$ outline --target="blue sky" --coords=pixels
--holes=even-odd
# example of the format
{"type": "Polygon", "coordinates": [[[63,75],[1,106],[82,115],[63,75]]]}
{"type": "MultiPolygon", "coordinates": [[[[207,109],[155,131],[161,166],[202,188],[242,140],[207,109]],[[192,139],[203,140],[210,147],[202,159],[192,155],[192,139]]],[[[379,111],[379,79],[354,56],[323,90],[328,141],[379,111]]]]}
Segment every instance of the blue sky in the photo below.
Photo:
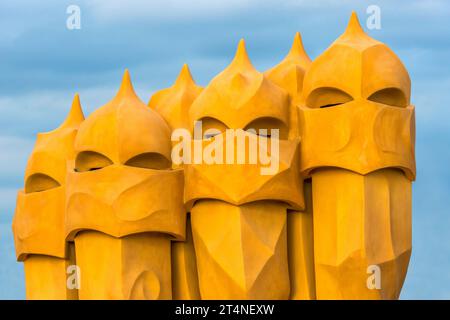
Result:
{"type": "Polygon", "coordinates": [[[295,32],[300,30],[308,54],[314,58],[327,48],[344,29],[352,9],[356,10],[365,25],[367,5],[375,4],[381,8],[381,30],[368,30],[370,35],[387,44],[399,55],[409,71],[412,81],[412,102],[416,105],[417,137],[416,149],[418,173],[413,189],[413,254],[402,294],[403,299],[450,299],[450,106],[450,27],[450,1],[411,1],[336,1],[288,0],[284,1],[230,0],[221,2],[209,0],[123,1],[116,0],[102,1],[20,1],[0,2],[0,264],[0,299],[23,299],[24,295],[23,266],[15,261],[11,225],[15,204],[16,190],[22,187],[26,160],[32,149],[36,133],[55,129],[64,118],[75,92],[79,92],[84,111],[88,114],[112,98],[119,85],[124,68],[129,68],[137,93],[146,103],[154,91],[171,85],[183,63],[188,63],[197,82],[203,86],[230,62],[239,39],[245,38],[250,57],[257,68],[262,71],[278,63],[288,51],[295,32]],[[66,8],[73,3],[81,8],[81,30],[66,29],[66,8]]]}

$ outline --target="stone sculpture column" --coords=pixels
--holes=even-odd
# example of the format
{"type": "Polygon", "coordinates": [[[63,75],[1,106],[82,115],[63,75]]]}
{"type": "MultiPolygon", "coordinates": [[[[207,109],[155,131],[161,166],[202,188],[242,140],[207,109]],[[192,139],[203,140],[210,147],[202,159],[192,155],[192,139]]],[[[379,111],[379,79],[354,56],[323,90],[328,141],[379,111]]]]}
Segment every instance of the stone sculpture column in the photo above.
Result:
{"type": "Polygon", "coordinates": [[[287,240],[287,211],[291,209],[302,210],[304,206],[302,184],[299,178],[299,154],[298,139],[289,139],[289,127],[291,112],[287,93],[254,68],[246,53],[244,41],[241,39],[234,59],[228,67],[213,79],[193,103],[189,111],[191,123],[201,120],[203,135],[196,135],[194,145],[201,146],[205,149],[218,147],[215,152],[223,154],[229,160],[222,163],[205,159],[186,166],[185,200],[191,212],[191,221],[199,278],[201,299],[288,299],[290,292],[287,240]],[[256,143],[261,152],[269,155],[277,166],[274,172],[264,175],[264,164],[259,160],[252,163],[249,159],[257,155],[249,148],[256,143]],[[260,131],[260,129],[279,129],[279,138],[270,136],[271,131],[260,131]],[[244,148],[239,148],[238,140],[243,137],[246,143],[244,148]],[[227,129],[235,129],[234,133],[242,136],[229,136],[227,129]],[[273,153],[271,148],[276,142],[280,149],[273,153]]]}
{"type": "MultiPolygon", "coordinates": [[[[151,98],[148,105],[162,116],[170,126],[171,130],[184,129],[189,129],[189,110],[191,105],[201,92],[203,88],[195,84],[189,69],[185,63],[182,68],[178,77],[173,86],[156,92],[151,98]]],[[[186,222],[186,241],[172,242],[172,275],[173,299],[186,300],[191,300],[200,299],[195,251],[193,243],[190,219],[188,214],[186,222]]],[[[178,165],[173,164],[173,168],[182,167],[178,165]]],[[[175,145],[176,141],[172,143],[175,145]]]]}
{"type": "Polygon", "coordinates": [[[75,95],[71,109],[66,119],[60,127],[52,131],[38,134],[34,149],[28,161],[25,176],[25,189],[18,191],[16,210],[13,222],[13,229],[17,259],[24,262],[27,299],[77,299],[77,284],[73,283],[68,287],[67,282],[68,267],[75,264],[75,258],[73,246],[65,242],[64,225],[66,194],[66,172],[73,170],[74,150],[74,141],[79,125],[83,122],[84,118],[78,95],[75,95]]]}
{"type": "Polygon", "coordinates": [[[183,170],[172,170],[170,158],[171,147],[169,127],[159,114],[149,108],[138,98],[133,89],[128,71],[126,71],[119,91],[114,99],[91,114],[80,127],[75,143],[76,160],[75,171],[69,175],[66,226],[67,239],[75,243],[77,262],[81,272],[81,286],[79,292],[80,299],[172,299],[171,266],[171,241],[185,239],[185,211],[183,205],[183,170]]]}
{"type": "Polygon", "coordinates": [[[414,116],[414,107],[410,105],[410,79],[405,68],[399,59],[386,45],[369,37],[362,29],[354,12],[346,31],[321,55],[312,64],[305,76],[301,111],[302,145],[302,172],[312,177],[312,186],[314,229],[314,249],[317,299],[398,299],[406,275],[411,251],[411,184],[415,177],[414,138],[415,133],[414,116]]]}

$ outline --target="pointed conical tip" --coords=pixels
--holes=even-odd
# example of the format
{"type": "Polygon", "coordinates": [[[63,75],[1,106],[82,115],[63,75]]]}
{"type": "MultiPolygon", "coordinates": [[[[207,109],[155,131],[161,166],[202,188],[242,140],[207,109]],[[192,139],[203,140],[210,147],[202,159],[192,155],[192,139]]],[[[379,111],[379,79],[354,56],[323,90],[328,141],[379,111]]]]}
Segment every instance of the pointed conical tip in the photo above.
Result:
{"type": "Polygon", "coordinates": [[[132,84],[130,74],[128,69],[125,69],[121,85],[117,94],[117,96],[121,96],[129,94],[136,95],[132,84]]]}
{"type": "Polygon", "coordinates": [[[239,66],[252,66],[251,62],[248,56],[247,50],[246,49],[245,40],[242,38],[239,42],[232,64],[232,65],[239,66]]]}
{"type": "Polygon", "coordinates": [[[241,38],[238,43],[238,45],[236,55],[240,54],[244,54],[247,55],[246,48],[245,39],[243,38],[241,38]]]}
{"type": "Polygon", "coordinates": [[[292,48],[303,47],[302,38],[300,32],[296,32],[294,36],[294,39],[292,48]]]}
{"type": "Polygon", "coordinates": [[[81,105],[79,95],[77,92],[74,96],[72,103],[71,108],[65,120],[62,125],[62,127],[66,127],[75,126],[79,124],[84,120],[84,116],[81,105]]]}
{"type": "Polygon", "coordinates": [[[352,11],[351,16],[348,23],[347,28],[345,32],[347,34],[351,34],[364,33],[364,31],[362,28],[357,15],[355,11],[352,11]]]}
{"type": "Polygon", "coordinates": [[[194,83],[193,77],[187,64],[183,64],[183,65],[179,74],[175,82],[175,86],[184,85],[191,83],[194,83]]]}
{"type": "Polygon", "coordinates": [[[75,93],[72,103],[72,110],[75,106],[80,107],[81,107],[80,99],[79,94],[80,93],[75,93]]]}
{"type": "Polygon", "coordinates": [[[306,57],[309,61],[309,58],[306,53],[303,44],[301,34],[298,32],[296,32],[292,46],[288,54],[288,56],[299,56],[306,57]]]}

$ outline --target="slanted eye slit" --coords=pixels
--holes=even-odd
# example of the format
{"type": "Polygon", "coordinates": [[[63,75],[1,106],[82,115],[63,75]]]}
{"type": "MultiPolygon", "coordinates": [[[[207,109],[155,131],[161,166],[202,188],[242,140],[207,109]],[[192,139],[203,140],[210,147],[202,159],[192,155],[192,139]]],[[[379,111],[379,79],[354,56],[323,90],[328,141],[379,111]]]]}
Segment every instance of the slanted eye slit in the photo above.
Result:
{"type": "Polygon", "coordinates": [[[276,118],[270,117],[262,117],[257,119],[256,119],[251,122],[247,125],[245,129],[247,132],[255,134],[261,137],[265,137],[270,138],[272,137],[273,130],[278,130],[278,134],[280,139],[286,139],[288,134],[288,129],[284,122],[276,118]]]}
{"type": "Polygon", "coordinates": [[[322,87],[314,90],[310,93],[306,101],[306,105],[310,108],[327,108],[337,106],[349,102],[353,100],[352,96],[342,90],[337,88],[327,87],[322,87]]]}
{"type": "Polygon", "coordinates": [[[135,156],[126,161],[125,164],[127,166],[142,168],[152,169],[159,170],[170,169],[172,165],[170,161],[166,157],[159,153],[155,152],[149,152],[147,153],[143,153],[135,156]]]}
{"type": "Polygon", "coordinates": [[[337,106],[342,104],[344,103],[336,103],[332,104],[329,104],[320,106],[320,108],[325,108],[337,106]]]}
{"type": "Polygon", "coordinates": [[[386,88],[377,91],[371,94],[368,98],[368,100],[378,103],[394,106],[401,107],[406,107],[408,103],[405,95],[403,91],[397,88],[386,88]]]}
{"type": "Polygon", "coordinates": [[[78,154],[75,161],[75,172],[82,172],[99,170],[114,163],[107,157],[97,152],[91,151],[83,151],[78,154]]]}
{"type": "Polygon", "coordinates": [[[214,137],[220,134],[221,133],[205,133],[204,136],[205,139],[209,139],[214,137]]]}
{"type": "Polygon", "coordinates": [[[43,191],[58,187],[60,186],[60,184],[57,180],[53,178],[48,175],[41,173],[36,173],[27,178],[25,185],[25,193],[30,193],[43,191]]]}
{"type": "Polygon", "coordinates": [[[223,122],[219,120],[212,117],[205,117],[200,120],[202,124],[202,132],[204,132],[202,139],[210,139],[215,136],[220,134],[225,133],[228,128],[223,122]]]}

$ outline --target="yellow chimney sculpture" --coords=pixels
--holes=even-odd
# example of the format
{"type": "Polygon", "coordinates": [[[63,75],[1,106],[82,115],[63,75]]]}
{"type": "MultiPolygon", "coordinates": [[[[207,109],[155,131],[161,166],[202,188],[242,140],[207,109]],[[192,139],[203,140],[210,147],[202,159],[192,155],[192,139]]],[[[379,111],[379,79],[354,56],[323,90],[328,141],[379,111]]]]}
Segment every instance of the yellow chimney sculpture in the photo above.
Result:
{"type": "Polygon", "coordinates": [[[411,251],[411,185],[415,177],[415,113],[410,101],[410,77],[399,59],[386,45],[365,35],[354,12],[346,30],[329,48],[312,62],[306,53],[299,33],[295,35],[291,50],[279,64],[263,73],[256,70],[247,55],[244,40],[240,41],[233,61],[204,88],[195,83],[186,64],[172,86],[154,93],[146,106],[133,90],[128,70],[124,75],[119,91],[113,99],[85,119],[76,95],[69,116],[59,128],[49,133],[39,134],[25,173],[25,189],[19,191],[13,225],[17,259],[24,262],[27,299],[398,299],[406,275],[411,251]],[[79,281],[76,288],[69,288],[68,266],[77,266],[79,281]]]}
{"type": "Polygon", "coordinates": [[[191,220],[198,271],[201,299],[289,299],[290,289],[287,249],[287,210],[304,208],[302,186],[299,176],[299,148],[298,139],[288,139],[291,116],[288,94],[254,68],[248,57],[243,39],[241,40],[234,59],[228,67],[213,79],[194,102],[190,110],[191,125],[194,121],[201,121],[202,129],[206,137],[196,137],[205,148],[219,139],[226,140],[226,145],[221,151],[225,154],[228,148],[234,148],[233,157],[239,157],[238,141],[233,144],[239,137],[228,138],[227,129],[235,129],[247,141],[244,158],[251,158],[250,147],[256,140],[260,148],[271,150],[271,136],[258,136],[259,129],[279,129],[279,153],[276,160],[279,164],[278,170],[269,175],[261,175],[262,162],[240,164],[237,160],[225,164],[209,163],[186,165],[185,201],[191,212],[191,220]],[[214,138],[207,138],[210,129],[216,130],[214,138]],[[257,130],[253,133],[242,130],[247,128],[257,130]]]}
{"type": "Polygon", "coordinates": [[[187,64],[184,64],[174,84],[169,88],[164,89],[157,92],[153,95],[148,103],[149,107],[157,111],[169,125],[172,130],[183,128],[190,129],[189,116],[189,110],[192,104],[201,92],[204,89],[196,84],[193,79],[191,73],[187,64]]]}
{"type": "Polygon", "coordinates": [[[79,125],[84,119],[78,95],[75,95],[70,112],[60,127],[50,132],[38,134],[34,149],[28,161],[25,176],[25,189],[18,192],[16,210],[13,222],[13,229],[17,259],[24,262],[26,285],[26,299],[77,299],[77,288],[68,288],[66,279],[68,266],[75,265],[74,247],[70,245],[66,245],[64,225],[65,207],[66,177],[67,172],[73,170],[74,151],[73,147],[75,138],[79,125]]]}
{"type": "MultiPolygon", "coordinates": [[[[315,291],[313,237],[311,185],[310,181],[304,181],[305,210],[301,211],[291,211],[288,215],[288,250],[291,288],[290,298],[296,300],[315,299],[315,291]]],[[[290,133],[292,137],[298,137],[300,133],[300,128],[298,122],[298,104],[302,93],[304,76],[306,71],[312,63],[304,49],[300,33],[296,33],[291,49],[285,58],[276,66],[265,72],[268,78],[282,88],[286,90],[289,95],[291,107],[291,128],[290,133]]]]}
{"type": "Polygon", "coordinates": [[[171,152],[170,129],[160,115],[146,106],[137,96],[133,90],[128,71],[126,71],[120,88],[115,98],[89,116],[80,127],[75,143],[76,160],[75,171],[69,174],[68,181],[66,227],[67,239],[75,242],[77,262],[81,272],[79,299],[172,299],[171,271],[171,240],[185,240],[185,213],[183,205],[183,170],[171,170],[171,152]]]}
{"type": "Polygon", "coordinates": [[[316,293],[318,299],[398,299],[406,274],[411,252],[411,182],[415,176],[414,139],[414,107],[410,105],[410,77],[400,60],[388,47],[365,34],[358,21],[357,16],[353,13],[346,31],[321,55],[314,61],[305,76],[300,126],[302,130],[302,172],[312,177],[312,183],[316,293]]]}
{"type": "MultiPolygon", "coordinates": [[[[177,79],[172,87],[161,90],[155,93],[151,98],[148,104],[150,108],[154,109],[159,112],[169,125],[172,130],[189,128],[189,111],[190,107],[193,102],[201,92],[203,88],[195,84],[187,64],[184,64],[177,79]]],[[[197,267],[191,229],[189,216],[187,216],[186,225],[186,241],[183,242],[179,241],[172,243],[172,279],[173,299],[182,300],[191,300],[200,299],[200,295],[198,283],[197,267]]],[[[179,167],[174,164],[174,168],[179,167]]]]}

